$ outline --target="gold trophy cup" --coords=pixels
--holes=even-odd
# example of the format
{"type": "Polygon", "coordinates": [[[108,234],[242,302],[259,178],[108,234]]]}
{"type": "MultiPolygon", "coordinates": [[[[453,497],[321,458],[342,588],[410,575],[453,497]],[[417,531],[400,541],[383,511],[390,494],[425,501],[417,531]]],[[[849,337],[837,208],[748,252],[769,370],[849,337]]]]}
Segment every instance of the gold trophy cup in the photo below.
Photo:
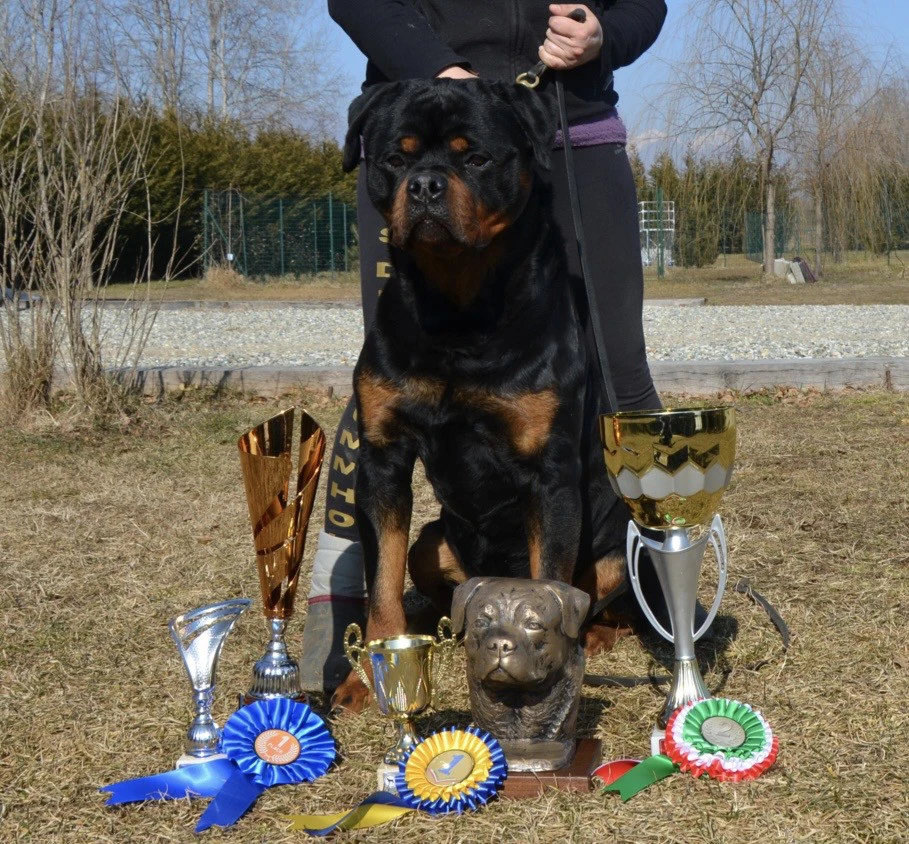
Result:
{"type": "Polygon", "coordinates": [[[419,740],[412,720],[433,704],[433,665],[436,651],[449,652],[455,645],[450,619],[443,617],[438,624],[438,639],[428,635],[402,635],[370,641],[364,647],[362,633],[357,623],[349,625],[345,632],[345,653],[358,676],[374,695],[380,712],[394,720],[397,727],[397,741],[384,755],[384,765],[379,767],[379,788],[394,793],[394,775],[398,769],[398,763],[404,760],[419,740]],[[373,682],[363,666],[364,658],[372,668],[373,682]]]}
{"type": "Polygon", "coordinates": [[[621,412],[600,416],[600,430],[610,482],[631,510],[626,549],[631,583],[641,608],[655,629],[676,647],[672,684],[654,736],[654,742],[674,710],[686,703],[711,696],[697,666],[693,643],[704,634],[717,614],[726,582],[727,552],[723,525],[717,511],[724,491],[731,478],[735,455],[736,433],[734,407],[621,412]],[[694,631],[695,608],[702,561],[708,540],[714,548],[719,569],[718,590],[705,622],[694,631]],[[646,548],[653,563],[668,608],[671,630],[667,630],[655,617],[644,596],[638,575],[640,553],[646,548]]]}
{"type": "Polygon", "coordinates": [[[284,637],[287,621],[292,616],[299,572],[325,448],[325,433],[310,415],[301,410],[298,474],[294,496],[289,498],[289,484],[293,466],[291,451],[295,408],[290,408],[249,431],[237,440],[254,540],[264,614],[269,623],[271,638],[265,653],[253,668],[253,684],[244,697],[244,703],[267,698],[284,697],[305,701],[306,696],[301,687],[298,664],[289,657],[284,637]]]}

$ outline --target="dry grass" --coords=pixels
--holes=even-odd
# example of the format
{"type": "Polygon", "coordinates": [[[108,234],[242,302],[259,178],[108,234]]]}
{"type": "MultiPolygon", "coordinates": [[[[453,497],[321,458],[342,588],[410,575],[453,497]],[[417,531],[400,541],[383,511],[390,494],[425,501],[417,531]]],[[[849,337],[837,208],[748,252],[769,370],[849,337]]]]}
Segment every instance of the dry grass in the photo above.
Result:
{"type": "MultiPolygon", "coordinates": [[[[208,272],[205,278],[170,281],[166,285],[156,282],[151,283],[151,295],[154,300],[173,301],[294,301],[337,302],[360,301],[359,275],[354,273],[320,274],[314,277],[309,276],[272,278],[267,281],[247,279],[231,271],[216,270],[208,272]],[[229,275],[240,283],[224,284],[208,283],[213,275],[217,282],[222,275],[229,275]]],[[[107,299],[125,299],[132,293],[132,285],[113,284],[108,286],[106,293],[107,299]]]]}
{"type": "MultiPolygon", "coordinates": [[[[723,784],[677,775],[623,805],[616,796],[550,794],[538,801],[495,804],[475,816],[452,818],[407,817],[388,827],[337,836],[344,841],[473,842],[905,841],[909,835],[905,753],[909,740],[909,651],[905,640],[909,604],[909,468],[909,396],[878,393],[831,396],[791,392],[740,399],[740,443],[736,477],[724,503],[733,580],[745,575],[780,609],[795,635],[788,657],[780,658],[778,639],[761,611],[730,590],[722,606],[724,639],[703,651],[710,686],[762,708],[781,737],[778,766],[754,784],[723,784]],[[744,667],[762,657],[772,661],[759,672],[744,667]]],[[[3,432],[0,449],[5,482],[0,493],[0,616],[4,628],[0,654],[0,842],[189,842],[204,803],[187,801],[107,809],[96,789],[104,782],[166,770],[178,755],[190,710],[189,686],[165,625],[168,618],[193,606],[257,591],[235,440],[247,427],[268,417],[280,404],[204,396],[148,407],[131,426],[91,433],[54,426],[3,432]]],[[[280,817],[296,811],[329,811],[351,806],[373,789],[374,766],[390,738],[391,728],[373,711],[332,725],[342,756],[340,767],[314,785],[270,790],[234,829],[204,834],[211,842],[305,841],[301,833],[288,833],[280,817]]],[[[606,757],[647,754],[650,725],[663,699],[659,688],[585,688],[581,729],[603,738],[606,757]]],[[[223,722],[265,642],[263,621],[251,612],[240,621],[223,652],[216,709],[223,722]]],[[[588,667],[593,672],[622,675],[658,672],[669,651],[630,639],[588,667]]],[[[469,719],[459,656],[454,671],[439,680],[446,709],[420,720],[421,731],[469,719]]],[[[309,408],[331,429],[342,410],[336,401],[308,396],[309,408]]],[[[431,515],[432,494],[419,487],[416,526],[431,515]]],[[[290,642],[298,650],[303,618],[293,621],[290,642]]]]}
{"type": "MultiPolygon", "coordinates": [[[[889,268],[884,258],[854,255],[842,263],[828,265],[824,279],[816,284],[790,285],[784,279],[765,283],[761,278],[760,267],[740,255],[728,256],[725,265],[722,256],[713,267],[697,269],[668,268],[665,279],[657,279],[655,267],[645,270],[645,294],[647,298],[704,298],[713,305],[856,304],[909,304],[909,253],[896,253],[889,268]]],[[[184,300],[205,301],[360,301],[359,277],[357,273],[324,273],[314,277],[286,277],[266,280],[246,280],[231,271],[210,270],[205,279],[191,279],[170,282],[166,287],[153,283],[153,298],[162,298],[166,301],[184,300]],[[232,277],[232,284],[217,283],[224,273],[232,277]]],[[[125,298],[134,292],[131,285],[109,285],[106,296],[110,299],[125,298]]]]}
{"type": "Polygon", "coordinates": [[[645,269],[645,295],[648,299],[669,298],[706,298],[709,305],[835,305],[909,304],[909,278],[907,272],[909,253],[894,253],[889,267],[884,257],[850,254],[840,264],[826,263],[824,278],[817,283],[792,285],[783,279],[762,281],[759,265],[748,261],[741,255],[721,256],[713,267],[694,269],[668,267],[665,278],[659,280],[653,267],[645,269]]]}

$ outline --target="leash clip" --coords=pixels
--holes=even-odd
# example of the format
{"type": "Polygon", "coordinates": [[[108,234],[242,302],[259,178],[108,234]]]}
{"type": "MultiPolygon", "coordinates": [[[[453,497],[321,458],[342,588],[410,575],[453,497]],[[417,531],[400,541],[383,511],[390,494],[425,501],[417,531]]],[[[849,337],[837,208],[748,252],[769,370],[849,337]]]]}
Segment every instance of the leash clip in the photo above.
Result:
{"type": "Polygon", "coordinates": [[[541,79],[541,75],[537,71],[537,65],[534,68],[528,71],[520,73],[515,80],[516,83],[532,90],[535,89],[539,86],[541,79]]]}

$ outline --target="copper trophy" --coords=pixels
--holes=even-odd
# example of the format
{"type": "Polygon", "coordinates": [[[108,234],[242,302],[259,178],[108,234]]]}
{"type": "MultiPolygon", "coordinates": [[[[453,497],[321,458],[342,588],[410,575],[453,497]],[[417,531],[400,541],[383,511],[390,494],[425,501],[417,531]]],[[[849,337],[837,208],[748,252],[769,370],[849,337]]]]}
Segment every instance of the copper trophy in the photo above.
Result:
{"type": "Polygon", "coordinates": [[[287,623],[293,612],[299,572],[304,551],[308,524],[312,511],[325,448],[324,431],[309,414],[301,410],[298,470],[296,488],[292,499],[288,492],[293,465],[291,452],[295,409],[290,408],[249,431],[237,440],[254,540],[264,614],[269,624],[271,638],[264,655],[254,665],[252,686],[244,697],[244,703],[270,698],[283,697],[305,701],[297,663],[289,657],[284,636],[287,623]]]}

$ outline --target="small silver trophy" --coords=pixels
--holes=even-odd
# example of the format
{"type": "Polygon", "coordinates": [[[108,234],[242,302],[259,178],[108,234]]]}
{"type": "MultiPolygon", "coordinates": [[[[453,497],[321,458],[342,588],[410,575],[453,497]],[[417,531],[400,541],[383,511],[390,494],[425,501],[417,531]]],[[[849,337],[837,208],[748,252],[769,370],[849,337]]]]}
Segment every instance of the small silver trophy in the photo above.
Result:
{"type": "Polygon", "coordinates": [[[218,659],[225,639],[239,616],[249,608],[251,601],[247,599],[236,599],[197,608],[170,620],[169,627],[171,635],[180,651],[194,694],[195,717],[186,734],[184,755],[177,761],[177,768],[224,756],[218,752],[221,731],[211,715],[218,659]]]}

